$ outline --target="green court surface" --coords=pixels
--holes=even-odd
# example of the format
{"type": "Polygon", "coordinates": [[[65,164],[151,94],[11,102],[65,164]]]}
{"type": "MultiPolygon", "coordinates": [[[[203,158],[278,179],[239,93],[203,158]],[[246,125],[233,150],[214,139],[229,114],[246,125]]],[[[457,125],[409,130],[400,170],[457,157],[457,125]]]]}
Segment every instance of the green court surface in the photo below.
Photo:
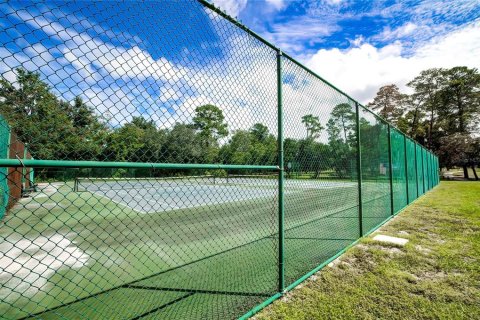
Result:
{"type": "MultiPolygon", "coordinates": [[[[118,319],[167,318],[170,313],[177,318],[197,318],[203,313],[229,319],[247,311],[276,292],[278,285],[278,246],[277,195],[268,194],[263,198],[235,201],[230,196],[221,203],[147,213],[137,211],[128,206],[93,192],[74,192],[72,183],[55,183],[42,186],[42,190],[31,198],[23,199],[6,218],[0,228],[2,261],[7,267],[1,278],[2,282],[0,311],[9,319],[27,317],[43,319],[79,318],[118,319]]],[[[285,280],[290,284],[359,238],[359,222],[356,183],[345,183],[318,181],[301,185],[287,184],[285,202],[285,280]]],[[[384,204],[389,201],[382,193],[384,182],[364,182],[371,198],[364,199],[364,207],[370,207],[369,214],[364,216],[364,229],[373,228],[386,218],[384,204]]],[[[248,188],[239,184],[234,191],[239,194],[248,188]]],[[[209,193],[216,194],[213,188],[209,193]]]]}

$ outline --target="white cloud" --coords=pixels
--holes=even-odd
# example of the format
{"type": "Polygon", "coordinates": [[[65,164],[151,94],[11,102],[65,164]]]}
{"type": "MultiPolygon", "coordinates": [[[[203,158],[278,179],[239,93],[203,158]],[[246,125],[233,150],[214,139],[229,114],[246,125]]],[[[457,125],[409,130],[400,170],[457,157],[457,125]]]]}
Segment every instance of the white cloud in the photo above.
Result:
{"type": "Polygon", "coordinates": [[[403,25],[397,28],[392,30],[389,26],[386,26],[382,32],[378,36],[378,38],[382,39],[384,41],[401,38],[407,36],[411,35],[418,27],[415,23],[409,22],[408,22],[403,25]]]}
{"type": "Polygon", "coordinates": [[[321,21],[316,17],[305,15],[287,21],[289,22],[273,24],[271,32],[264,32],[265,36],[276,45],[286,52],[300,53],[300,55],[304,54],[305,47],[305,43],[309,43],[311,45],[322,43],[325,37],[340,29],[334,20],[323,20],[321,21]]]}
{"type": "Polygon", "coordinates": [[[331,6],[336,6],[341,4],[343,0],[324,0],[323,3],[324,3],[331,6]]]}
{"type": "Polygon", "coordinates": [[[354,98],[363,103],[369,102],[374,96],[380,86],[393,83],[397,84],[400,88],[405,90],[405,84],[416,76],[423,70],[434,67],[451,67],[461,65],[480,68],[480,22],[478,22],[438,38],[434,38],[425,44],[418,47],[409,56],[401,55],[405,52],[402,42],[398,41],[381,48],[377,48],[367,43],[342,51],[338,49],[324,49],[320,50],[309,58],[306,63],[311,68],[354,98]]]}
{"type": "Polygon", "coordinates": [[[283,0],[266,0],[266,2],[272,6],[277,10],[280,10],[284,8],[285,6],[285,1],[283,0]]]}
{"type": "MultiPolygon", "coordinates": [[[[70,100],[76,95],[81,95],[87,103],[96,109],[97,113],[113,126],[117,126],[131,120],[132,116],[141,116],[155,121],[159,127],[168,128],[177,122],[190,122],[195,108],[203,104],[213,104],[222,109],[231,132],[240,129],[248,129],[255,123],[260,122],[267,125],[273,134],[276,130],[276,67],[275,52],[260,43],[245,33],[239,33],[234,36],[225,35],[221,25],[214,23],[212,25],[225,47],[225,57],[212,58],[204,67],[199,64],[175,64],[160,56],[155,58],[132,37],[129,47],[114,45],[109,41],[85,32],[82,28],[65,27],[44,16],[36,15],[35,18],[23,17],[31,27],[42,30],[60,43],[51,49],[35,44],[26,43],[24,53],[18,54],[0,48],[0,57],[15,61],[15,66],[24,65],[32,59],[41,59],[36,63],[30,63],[28,70],[38,71],[38,65],[45,65],[50,70],[41,73],[65,100],[70,100]],[[53,50],[57,57],[47,54],[53,50]]],[[[209,10],[205,10],[211,19],[219,19],[217,15],[209,10]]],[[[98,26],[100,32],[104,35],[106,30],[98,26]]],[[[9,76],[13,78],[13,72],[9,76]]]]}
{"type": "Polygon", "coordinates": [[[219,7],[232,17],[238,17],[239,13],[246,7],[248,0],[214,0],[213,2],[215,6],[219,7]]]}

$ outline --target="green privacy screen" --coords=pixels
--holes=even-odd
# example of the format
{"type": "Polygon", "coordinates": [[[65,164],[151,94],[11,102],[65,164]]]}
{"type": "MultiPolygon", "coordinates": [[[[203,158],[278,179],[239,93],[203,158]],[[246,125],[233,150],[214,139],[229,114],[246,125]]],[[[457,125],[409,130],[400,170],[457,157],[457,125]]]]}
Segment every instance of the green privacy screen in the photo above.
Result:
{"type": "MultiPolygon", "coordinates": [[[[8,168],[4,167],[0,167],[0,220],[4,216],[8,203],[9,189],[7,177],[8,173],[8,168]]],[[[4,118],[0,114],[0,157],[4,159],[9,157],[9,147],[10,133],[10,129],[7,123],[4,118]]]]}
{"type": "Polygon", "coordinates": [[[416,144],[416,162],[417,180],[417,184],[418,194],[422,196],[425,192],[424,175],[424,168],[422,148],[420,145],[416,144]]]}
{"type": "Polygon", "coordinates": [[[371,232],[438,183],[438,158],[301,64],[205,1],[177,1],[123,2],[98,1],[42,2],[7,2],[1,6],[0,111],[3,121],[0,127],[0,263],[2,267],[0,313],[3,319],[222,319],[247,318],[306,279],[363,236],[371,232]]]}
{"type": "Polygon", "coordinates": [[[394,212],[398,212],[400,210],[408,204],[408,187],[407,178],[408,180],[407,168],[408,162],[406,158],[406,151],[405,144],[406,140],[404,135],[395,129],[391,129],[391,134],[390,136],[391,140],[392,160],[392,175],[393,197],[393,202],[394,212]]]}
{"type": "Polygon", "coordinates": [[[363,212],[363,231],[369,232],[392,214],[391,205],[391,194],[389,152],[389,140],[388,125],[375,115],[367,110],[361,109],[359,116],[360,137],[361,179],[362,204],[363,212]]]}
{"type": "Polygon", "coordinates": [[[407,172],[406,179],[407,177],[408,199],[409,203],[418,197],[417,178],[416,155],[415,142],[408,137],[406,140],[406,160],[407,172]]]}

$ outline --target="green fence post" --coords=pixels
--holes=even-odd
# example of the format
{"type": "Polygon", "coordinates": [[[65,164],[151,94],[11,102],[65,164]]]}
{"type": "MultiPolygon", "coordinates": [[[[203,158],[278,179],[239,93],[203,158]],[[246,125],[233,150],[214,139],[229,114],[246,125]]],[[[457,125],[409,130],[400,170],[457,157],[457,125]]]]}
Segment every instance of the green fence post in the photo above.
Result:
{"type": "Polygon", "coordinates": [[[393,187],[393,171],[392,154],[391,133],[391,127],[389,123],[387,123],[388,133],[388,150],[389,166],[389,170],[390,190],[390,197],[391,211],[391,215],[394,215],[394,208],[393,187]]]}
{"type": "Polygon", "coordinates": [[[428,159],[429,157],[429,152],[426,148],[425,150],[425,156],[426,170],[427,176],[426,187],[429,192],[430,189],[430,167],[428,159]]]}
{"type": "Polygon", "coordinates": [[[425,179],[425,164],[424,149],[425,148],[421,147],[421,151],[422,167],[422,178],[423,190],[423,194],[427,193],[426,192],[425,179]]]}
{"type": "Polygon", "coordinates": [[[356,135],[357,139],[356,143],[357,147],[357,169],[358,191],[358,195],[359,217],[359,229],[360,237],[363,237],[363,214],[362,191],[362,174],[361,151],[361,144],[360,125],[359,106],[358,102],[355,102],[356,114],[356,135]]]}
{"type": "Polygon", "coordinates": [[[415,167],[416,185],[416,198],[420,197],[419,196],[419,189],[418,172],[418,168],[417,151],[417,142],[414,141],[414,151],[415,163],[415,167]]]}
{"type": "Polygon", "coordinates": [[[278,291],[282,293],[285,287],[284,270],[285,266],[284,265],[284,148],[283,125],[283,112],[282,89],[282,53],[279,49],[277,52],[277,81],[278,127],[278,161],[279,173],[278,182],[279,186],[278,205],[279,239],[279,252],[278,270],[279,276],[278,291]]]}
{"type": "Polygon", "coordinates": [[[409,185],[408,170],[408,166],[407,147],[407,139],[406,135],[403,134],[404,140],[404,152],[405,170],[405,174],[406,190],[407,202],[407,206],[410,202],[409,195],[409,185]]]}

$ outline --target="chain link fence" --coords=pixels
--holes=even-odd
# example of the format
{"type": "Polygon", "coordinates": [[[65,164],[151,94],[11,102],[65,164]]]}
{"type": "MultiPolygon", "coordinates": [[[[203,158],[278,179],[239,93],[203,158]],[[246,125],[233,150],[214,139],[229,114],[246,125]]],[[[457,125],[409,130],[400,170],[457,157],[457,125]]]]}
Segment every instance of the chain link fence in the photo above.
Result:
{"type": "Polygon", "coordinates": [[[0,63],[0,313],[4,319],[216,319],[247,318],[303,281],[364,235],[368,234],[438,183],[438,158],[307,68],[205,1],[112,2],[71,1],[1,2],[0,63]]]}

